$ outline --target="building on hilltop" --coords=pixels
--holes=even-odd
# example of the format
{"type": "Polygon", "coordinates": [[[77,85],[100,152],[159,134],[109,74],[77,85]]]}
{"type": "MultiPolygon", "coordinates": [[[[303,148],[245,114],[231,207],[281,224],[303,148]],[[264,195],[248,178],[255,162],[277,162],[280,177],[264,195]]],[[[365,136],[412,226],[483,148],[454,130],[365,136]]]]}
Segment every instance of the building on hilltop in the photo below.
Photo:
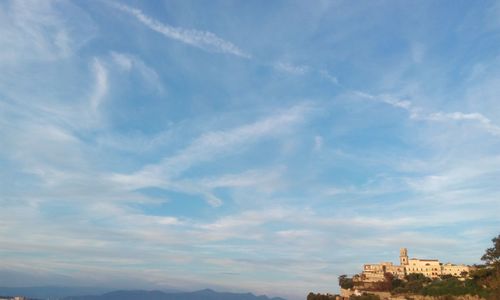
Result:
{"type": "Polygon", "coordinates": [[[445,275],[449,275],[462,278],[468,275],[473,267],[461,264],[459,265],[448,263],[445,264],[441,263],[436,259],[425,259],[409,258],[407,248],[400,248],[400,265],[395,265],[391,262],[384,262],[377,264],[364,264],[362,273],[355,279],[364,282],[383,282],[386,278],[387,274],[391,274],[395,278],[404,279],[406,275],[417,273],[433,279],[445,275]]]}

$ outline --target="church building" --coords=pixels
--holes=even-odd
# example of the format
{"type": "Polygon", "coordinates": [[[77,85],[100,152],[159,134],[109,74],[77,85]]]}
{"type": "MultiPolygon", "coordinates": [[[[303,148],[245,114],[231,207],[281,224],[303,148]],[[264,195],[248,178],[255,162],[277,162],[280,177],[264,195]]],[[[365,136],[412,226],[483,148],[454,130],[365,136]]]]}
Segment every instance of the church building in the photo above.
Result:
{"type": "Polygon", "coordinates": [[[461,278],[465,278],[469,274],[473,267],[461,264],[459,265],[448,263],[444,264],[435,259],[427,259],[409,258],[407,248],[400,248],[400,265],[395,265],[391,262],[382,262],[378,264],[365,264],[359,279],[365,282],[375,282],[384,281],[387,273],[391,274],[396,278],[403,279],[406,275],[414,273],[419,273],[433,279],[445,275],[449,275],[461,278]]]}

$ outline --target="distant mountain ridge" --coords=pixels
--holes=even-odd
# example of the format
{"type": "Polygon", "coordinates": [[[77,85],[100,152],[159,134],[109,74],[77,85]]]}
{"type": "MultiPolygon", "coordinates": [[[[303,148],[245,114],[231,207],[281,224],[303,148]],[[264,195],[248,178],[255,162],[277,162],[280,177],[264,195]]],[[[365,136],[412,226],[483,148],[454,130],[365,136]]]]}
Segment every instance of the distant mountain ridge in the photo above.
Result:
{"type": "Polygon", "coordinates": [[[265,296],[257,296],[251,293],[240,293],[218,292],[208,289],[203,290],[192,292],[176,292],[170,293],[159,291],[133,290],[123,290],[110,292],[100,295],[78,296],[72,296],[63,298],[63,300],[286,300],[278,297],[272,298],[265,296]]]}
{"type": "Polygon", "coordinates": [[[29,298],[44,299],[61,299],[65,297],[72,296],[80,295],[99,294],[105,293],[114,290],[109,288],[95,287],[76,287],[54,286],[34,286],[30,287],[0,287],[0,295],[5,296],[24,296],[29,298]]]}

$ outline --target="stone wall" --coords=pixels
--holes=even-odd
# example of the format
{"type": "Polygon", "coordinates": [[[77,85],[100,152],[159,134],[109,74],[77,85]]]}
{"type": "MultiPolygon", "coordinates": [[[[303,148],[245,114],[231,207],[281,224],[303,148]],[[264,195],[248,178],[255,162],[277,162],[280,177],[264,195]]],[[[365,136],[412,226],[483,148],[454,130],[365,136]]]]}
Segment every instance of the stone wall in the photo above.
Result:
{"type": "MultiPolygon", "coordinates": [[[[366,293],[374,294],[379,296],[383,300],[443,300],[447,300],[451,299],[456,300],[486,300],[476,295],[473,296],[471,295],[457,296],[428,296],[408,294],[393,295],[389,292],[381,292],[367,291],[366,293]]],[[[347,300],[352,295],[361,295],[364,291],[353,290],[349,289],[344,289],[340,288],[340,295],[342,299],[347,300]]]]}
{"type": "Polygon", "coordinates": [[[391,300],[404,300],[408,299],[417,300],[443,300],[447,299],[460,300],[484,300],[486,299],[479,297],[481,296],[473,295],[475,296],[470,295],[458,296],[432,296],[412,295],[408,295],[406,296],[397,296],[399,297],[394,296],[393,298],[388,298],[391,300]]]}

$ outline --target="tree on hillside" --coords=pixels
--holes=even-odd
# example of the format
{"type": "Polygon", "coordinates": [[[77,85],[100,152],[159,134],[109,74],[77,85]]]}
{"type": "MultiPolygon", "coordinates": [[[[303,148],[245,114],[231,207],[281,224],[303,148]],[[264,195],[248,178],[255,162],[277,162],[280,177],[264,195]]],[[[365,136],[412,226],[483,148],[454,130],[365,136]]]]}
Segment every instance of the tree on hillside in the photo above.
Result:
{"type": "Polygon", "coordinates": [[[394,277],[395,276],[391,273],[386,272],[385,274],[384,272],[384,281],[377,282],[373,284],[373,290],[376,291],[388,291],[392,290],[392,284],[394,277]]]}
{"type": "Polygon", "coordinates": [[[492,265],[496,267],[499,267],[500,263],[500,233],[498,236],[492,239],[494,246],[490,248],[486,249],[486,253],[482,256],[481,260],[485,261],[488,265],[492,265]]]}
{"type": "Polygon", "coordinates": [[[405,279],[409,282],[420,282],[424,283],[429,282],[432,280],[424,275],[425,274],[419,273],[411,273],[407,275],[406,274],[405,279]]]}
{"type": "Polygon", "coordinates": [[[307,297],[307,300],[334,300],[338,297],[337,296],[341,297],[339,295],[323,294],[317,293],[319,294],[317,294],[310,292],[307,297]]]}
{"type": "Polygon", "coordinates": [[[348,278],[347,275],[342,275],[338,277],[340,287],[344,289],[349,289],[353,288],[354,284],[352,278],[348,278]]]}
{"type": "Polygon", "coordinates": [[[492,239],[493,247],[486,249],[485,254],[480,258],[491,268],[486,268],[477,272],[479,276],[479,282],[490,290],[490,299],[500,300],[500,233],[498,236],[492,239]]]}

